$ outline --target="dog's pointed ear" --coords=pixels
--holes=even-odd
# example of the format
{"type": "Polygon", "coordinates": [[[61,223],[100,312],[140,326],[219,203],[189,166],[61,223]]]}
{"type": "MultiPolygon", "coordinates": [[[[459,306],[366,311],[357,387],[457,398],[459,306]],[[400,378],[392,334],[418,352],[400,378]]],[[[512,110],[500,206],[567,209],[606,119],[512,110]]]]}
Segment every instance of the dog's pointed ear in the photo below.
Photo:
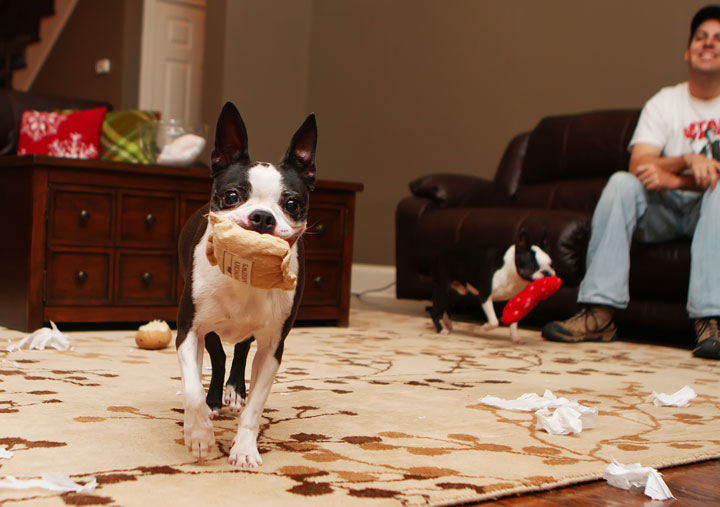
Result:
{"type": "Polygon", "coordinates": [[[527,230],[523,227],[519,231],[516,243],[516,251],[524,251],[530,249],[530,242],[527,230]]]}
{"type": "Polygon", "coordinates": [[[248,141],[246,128],[241,116],[235,105],[230,102],[226,102],[219,116],[216,128],[215,141],[214,149],[211,155],[212,167],[213,175],[235,162],[249,163],[250,159],[248,148],[248,141]]]}
{"type": "Polygon", "coordinates": [[[314,187],[316,176],[315,156],[317,141],[317,126],[316,119],[314,114],[310,114],[293,136],[289,147],[281,163],[294,168],[311,191],[314,187]]]}

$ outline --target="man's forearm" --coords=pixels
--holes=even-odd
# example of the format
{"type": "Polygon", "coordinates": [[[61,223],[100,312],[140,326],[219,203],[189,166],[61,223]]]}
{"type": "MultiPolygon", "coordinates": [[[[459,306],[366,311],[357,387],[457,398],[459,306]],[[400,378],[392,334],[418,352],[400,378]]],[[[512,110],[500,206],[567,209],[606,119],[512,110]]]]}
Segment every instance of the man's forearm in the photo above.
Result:
{"type": "Polygon", "coordinates": [[[704,191],[704,189],[699,186],[695,180],[694,175],[676,174],[676,176],[678,183],[675,188],[682,190],[704,191]]]}
{"type": "Polygon", "coordinates": [[[689,167],[685,156],[671,157],[667,157],[647,155],[643,155],[641,156],[633,156],[630,161],[629,168],[630,173],[635,174],[638,166],[646,164],[655,164],[661,168],[669,172],[677,175],[689,167]]]}

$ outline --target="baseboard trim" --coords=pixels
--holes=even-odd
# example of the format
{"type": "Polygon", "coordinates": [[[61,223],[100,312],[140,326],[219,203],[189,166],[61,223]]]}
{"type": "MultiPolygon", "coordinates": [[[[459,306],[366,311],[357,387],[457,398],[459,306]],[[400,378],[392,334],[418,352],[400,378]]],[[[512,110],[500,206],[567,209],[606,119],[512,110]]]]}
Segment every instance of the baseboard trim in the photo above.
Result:
{"type": "Polygon", "coordinates": [[[425,309],[428,301],[406,300],[397,300],[396,295],[396,270],[395,266],[354,263],[352,267],[351,282],[351,306],[358,308],[381,310],[386,312],[416,315],[425,315],[425,309]]]}
{"type": "Polygon", "coordinates": [[[396,271],[395,266],[355,263],[352,265],[351,284],[351,294],[368,294],[371,292],[375,295],[386,297],[395,297],[395,289],[394,284],[396,277],[396,271]]]}

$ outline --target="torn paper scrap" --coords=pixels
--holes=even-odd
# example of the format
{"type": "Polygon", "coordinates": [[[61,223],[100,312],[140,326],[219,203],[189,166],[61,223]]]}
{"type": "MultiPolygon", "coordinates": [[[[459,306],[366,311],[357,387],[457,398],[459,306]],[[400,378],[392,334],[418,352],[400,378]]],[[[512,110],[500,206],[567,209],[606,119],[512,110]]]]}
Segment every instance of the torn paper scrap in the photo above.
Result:
{"type": "Polygon", "coordinates": [[[660,473],[654,468],[642,466],[638,463],[627,465],[622,464],[613,459],[613,462],[606,467],[603,473],[603,478],[611,485],[618,488],[627,490],[633,487],[644,487],[644,494],[655,500],[666,500],[674,497],[662,478],[660,473]]]}
{"type": "Polygon", "coordinates": [[[597,417],[597,409],[583,406],[576,403],[558,407],[551,415],[549,408],[544,408],[535,412],[537,419],[536,428],[544,430],[551,434],[558,434],[560,435],[580,433],[583,429],[589,428],[593,426],[597,417]]]}
{"type": "Polygon", "coordinates": [[[484,404],[510,410],[521,411],[535,411],[537,418],[536,427],[552,434],[574,434],[594,425],[598,412],[596,408],[587,407],[563,397],[559,398],[549,390],[545,390],[542,398],[534,393],[526,393],[513,400],[507,400],[489,395],[479,399],[478,402],[484,404]],[[556,409],[551,415],[550,409],[556,409]]]}
{"type": "Polygon", "coordinates": [[[0,447],[0,458],[7,459],[14,457],[14,453],[10,451],[9,452],[5,446],[2,447],[0,447]]]}
{"type": "Polygon", "coordinates": [[[42,479],[19,480],[12,476],[6,476],[4,480],[0,480],[0,488],[19,489],[23,489],[40,488],[52,491],[63,492],[88,493],[94,491],[97,486],[96,478],[92,478],[83,485],[77,483],[71,480],[68,474],[59,472],[52,473],[41,473],[42,479]]]}
{"type": "Polygon", "coordinates": [[[534,393],[526,393],[513,400],[507,400],[493,396],[488,395],[478,400],[480,403],[504,409],[522,411],[535,411],[544,408],[556,408],[571,402],[565,398],[558,398],[549,390],[545,390],[543,396],[541,397],[534,393]]]}
{"type": "Polygon", "coordinates": [[[50,321],[52,328],[41,328],[28,335],[17,344],[12,344],[5,350],[8,352],[13,352],[24,348],[40,350],[44,350],[46,346],[51,346],[57,350],[64,351],[70,349],[70,343],[66,335],[60,332],[54,322],[50,321]]]}
{"type": "Polygon", "coordinates": [[[663,406],[684,407],[688,406],[689,402],[697,396],[694,390],[688,386],[685,386],[673,394],[669,394],[652,392],[650,398],[653,402],[655,406],[663,406]]]}

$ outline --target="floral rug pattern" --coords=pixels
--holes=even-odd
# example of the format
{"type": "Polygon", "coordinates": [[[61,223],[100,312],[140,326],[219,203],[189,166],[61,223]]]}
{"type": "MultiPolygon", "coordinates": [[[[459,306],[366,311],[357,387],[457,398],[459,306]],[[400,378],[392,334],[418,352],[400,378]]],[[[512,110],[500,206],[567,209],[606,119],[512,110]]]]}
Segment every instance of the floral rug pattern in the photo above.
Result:
{"type": "MultiPolygon", "coordinates": [[[[611,459],[659,468],[720,456],[720,364],[693,358],[688,350],[621,342],[572,345],[544,342],[535,331],[521,330],[525,345],[512,345],[507,328],[487,331],[472,323],[457,323],[451,336],[436,335],[428,318],[353,309],[349,328],[297,327],[288,338],[280,371],[265,409],[259,445],[265,464],[254,470],[239,470],[226,463],[238,417],[226,409],[214,422],[217,444],[207,463],[195,464],[183,444],[179,367],[173,348],[155,351],[136,348],[133,331],[100,331],[68,333],[73,349],[63,352],[51,349],[0,352],[0,447],[14,455],[0,459],[0,481],[8,475],[22,480],[39,478],[42,472],[64,472],[81,484],[95,477],[97,489],[86,493],[56,493],[39,489],[17,490],[0,488],[0,505],[223,505],[233,503],[252,505],[447,505],[557,487],[600,478],[611,459]],[[596,426],[575,435],[551,435],[535,428],[535,415],[477,404],[487,394],[511,400],[531,391],[540,395],[546,390],[599,410],[596,426]],[[673,393],[688,384],[699,395],[686,407],[656,407],[648,400],[651,392],[673,393]]],[[[0,347],[25,335],[0,328],[0,347]]]]}

